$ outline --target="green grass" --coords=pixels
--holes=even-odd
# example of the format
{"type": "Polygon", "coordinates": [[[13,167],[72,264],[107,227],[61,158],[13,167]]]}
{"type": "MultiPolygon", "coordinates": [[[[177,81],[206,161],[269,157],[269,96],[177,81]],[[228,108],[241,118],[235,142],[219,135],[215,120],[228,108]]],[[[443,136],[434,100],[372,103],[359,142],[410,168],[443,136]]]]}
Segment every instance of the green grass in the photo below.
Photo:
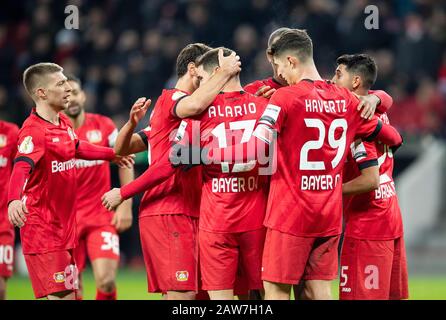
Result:
{"type": "MultiPolygon", "coordinates": [[[[147,287],[145,271],[141,270],[136,271],[124,269],[119,272],[117,280],[118,294],[118,299],[123,300],[157,300],[161,298],[161,294],[151,294],[147,293],[147,287]]],[[[409,281],[410,299],[415,300],[446,300],[446,276],[412,276],[409,281]]],[[[27,277],[14,276],[8,282],[7,295],[9,300],[21,300],[34,299],[31,285],[27,277]]],[[[96,291],[93,276],[89,269],[83,274],[84,292],[84,299],[90,300],[95,298],[96,291]]],[[[337,282],[333,283],[333,297],[338,300],[337,282]]]]}

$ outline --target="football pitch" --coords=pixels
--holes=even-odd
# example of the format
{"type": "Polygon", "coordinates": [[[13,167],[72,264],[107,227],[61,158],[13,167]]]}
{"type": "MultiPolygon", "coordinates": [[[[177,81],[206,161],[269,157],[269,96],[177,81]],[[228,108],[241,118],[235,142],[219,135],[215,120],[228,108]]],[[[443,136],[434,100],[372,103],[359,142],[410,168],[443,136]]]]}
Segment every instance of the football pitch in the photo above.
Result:
{"type": "MultiPolygon", "coordinates": [[[[146,275],[143,270],[120,269],[117,280],[118,292],[118,300],[157,300],[161,299],[161,294],[151,294],[147,293],[146,275]]],[[[446,276],[411,276],[409,279],[410,300],[446,300],[446,276]]],[[[8,282],[8,300],[23,300],[34,299],[30,282],[28,278],[15,275],[8,282]]],[[[96,291],[93,276],[90,269],[83,274],[84,292],[84,300],[91,300],[95,298],[96,291]]],[[[332,287],[334,299],[338,299],[337,282],[335,282],[332,287]]]]}

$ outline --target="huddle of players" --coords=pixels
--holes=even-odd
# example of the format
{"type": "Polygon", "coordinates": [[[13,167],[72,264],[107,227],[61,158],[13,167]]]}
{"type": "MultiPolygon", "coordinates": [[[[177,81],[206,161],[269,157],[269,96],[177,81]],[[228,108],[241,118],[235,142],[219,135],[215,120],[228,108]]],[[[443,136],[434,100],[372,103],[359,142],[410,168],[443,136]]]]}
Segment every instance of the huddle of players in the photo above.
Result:
{"type": "Polygon", "coordinates": [[[340,299],[407,299],[407,276],[401,219],[392,178],[393,157],[391,151],[402,144],[402,137],[389,125],[385,112],[393,102],[385,92],[376,91],[363,98],[369,107],[376,107],[380,117],[373,116],[374,110],[363,110],[363,120],[358,109],[360,102],[348,89],[360,95],[367,95],[376,78],[376,65],[367,55],[341,56],[333,81],[346,89],[322,80],[312,60],[312,42],[304,30],[281,28],[271,35],[267,54],[274,71],[274,77],[242,87],[237,72],[219,87],[220,93],[212,92],[214,100],[205,107],[197,100],[196,109],[186,111],[182,102],[196,99],[197,90],[217,88],[215,77],[223,72],[223,59],[236,55],[230,49],[210,49],[202,44],[189,45],[179,54],[177,66],[179,81],[174,89],[164,90],[153,111],[149,127],[138,133],[132,132],[145,113],[144,99],[130,111],[130,122],[119,132],[116,145],[118,154],[124,155],[142,151],[141,141],[149,148],[149,169],[136,180],[120,189],[115,188],[103,196],[103,203],[110,210],[138,193],[146,191],[140,209],[141,239],[148,277],[149,291],[166,293],[166,299],[192,299],[200,289],[207,291],[211,299],[233,299],[235,293],[246,299],[248,290],[265,290],[265,299],[289,299],[292,285],[296,285],[295,294],[298,298],[317,299],[331,299],[330,286],[338,271],[338,245],[342,230],[343,192],[347,195],[364,194],[346,198],[344,208],[347,225],[341,263],[340,299]],[[274,153],[275,171],[270,177],[261,173],[260,151],[274,153]],[[194,164],[207,164],[198,168],[191,165],[196,150],[199,160],[194,164]],[[189,58],[186,71],[180,68],[186,54],[189,58]],[[344,164],[348,156],[348,166],[353,172],[343,174],[344,164]]]}
{"type": "MultiPolygon", "coordinates": [[[[150,104],[150,100],[139,99],[132,108],[129,121],[119,132],[114,147],[117,154],[126,155],[149,149],[150,168],[135,181],[105,194],[102,200],[107,209],[113,209],[124,200],[144,191],[139,217],[140,233],[150,292],[163,292],[167,299],[194,299],[199,289],[207,290],[211,299],[232,299],[235,293],[246,299],[248,290],[265,290],[265,299],[289,299],[291,285],[301,284],[294,291],[298,298],[322,299],[330,298],[330,281],[337,277],[337,249],[342,227],[342,192],[354,195],[344,199],[346,229],[341,261],[340,299],[407,299],[407,276],[401,219],[392,179],[392,147],[401,145],[401,136],[388,123],[385,111],[391,104],[391,98],[381,91],[362,99],[368,102],[380,102],[377,111],[382,121],[375,116],[369,121],[361,119],[357,106],[360,100],[349,92],[322,80],[314,67],[311,40],[304,31],[280,28],[271,35],[267,55],[273,67],[274,77],[241,87],[238,76],[240,69],[238,58],[228,50],[212,49],[202,44],[187,45],[179,55],[177,62],[178,81],[174,89],[163,91],[152,114],[149,127],[135,134],[134,130],[150,104]],[[190,146],[196,136],[199,147],[209,149],[206,155],[212,164],[187,170],[183,167],[174,169],[168,160],[173,139],[181,146],[190,146]],[[256,160],[259,148],[268,149],[278,134],[276,150],[277,170],[271,177],[259,174],[261,167],[256,160]],[[343,183],[338,183],[347,157],[343,183]],[[376,138],[386,143],[365,141],[376,138]]],[[[365,55],[341,56],[333,81],[361,95],[366,95],[376,76],[376,65],[365,55]]],[[[64,283],[69,273],[63,268],[61,273],[56,272],[43,275],[37,271],[37,279],[31,278],[37,297],[53,295],[55,287],[45,288],[45,295],[38,295],[35,284],[49,276],[64,283]]],[[[30,155],[28,136],[22,133],[18,140],[23,154],[30,155]]],[[[42,254],[30,252],[40,259],[33,266],[50,267],[42,254]]]]}

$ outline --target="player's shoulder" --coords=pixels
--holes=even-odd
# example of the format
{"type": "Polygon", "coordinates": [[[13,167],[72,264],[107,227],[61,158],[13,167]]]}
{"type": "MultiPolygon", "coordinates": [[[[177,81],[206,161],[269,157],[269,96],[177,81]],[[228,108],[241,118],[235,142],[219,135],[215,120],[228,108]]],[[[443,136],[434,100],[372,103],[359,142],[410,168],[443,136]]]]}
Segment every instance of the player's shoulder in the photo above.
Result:
{"type": "Polygon", "coordinates": [[[43,132],[42,128],[43,124],[41,120],[37,114],[33,112],[33,113],[28,116],[25,120],[20,128],[19,133],[23,132],[24,131],[35,131],[36,133],[41,132],[43,132]]]}
{"type": "Polygon", "coordinates": [[[72,124],[70,119],[64,112],[60,112],[59,115],[59,120],[63,121],[66,125],[72,127],[72,124]]]}
{"type": "Polygon", "coordinates": [[[255,94],[258,90],[258,89],[264,85],[265,85],[263,81],[265,80],[256,80],[252,82],[245,85],[244,88],[245,91],[251,93],[251,94],[255,94]]]}
{"type": "Polygon", "coordinates": [[[162,95],[163,95],[167,98],[169,98],[170,102],[175,102],[179,100],[184,97],[190,95],[187,92],[176,88],[172,88],[174,89],[164,89],[162,95]]]}
{"type": "Polygon", "coordinates": [[[273,94],[270,99],[270,102],[279,102],[284,103],[291,102],[297,97],[301,97],[304,93],[304,92],[297,83],[296,85],[286,86],[280,88],[276,90],[273,94]]]}
{"type": "Polygon", "coordinates": [[[19,129],[18,125],[15,125],[17,124],[11,122],[3,121],[0,120],[1,124],[2,122],[4,126],[9,133],[13,134],[18,133],[19,129]]]}
{"type": "Polygon", "coordinates": [[[86,119],[88,120],[97,122],[101,124],[112,124],[114,123],[113,120],[109,117],[105,115],[94,113],[85,113],[86,119]]]}
{"type": "Polygon", "coordinates": [[[326,90],[334,95],[338,95],[338,96],[351,99],[351,98],[355,97],[353,93],[348,90],[347,88],[339,86],[329,81],[318,81],[319,88],[320,87],[326,90]]]}

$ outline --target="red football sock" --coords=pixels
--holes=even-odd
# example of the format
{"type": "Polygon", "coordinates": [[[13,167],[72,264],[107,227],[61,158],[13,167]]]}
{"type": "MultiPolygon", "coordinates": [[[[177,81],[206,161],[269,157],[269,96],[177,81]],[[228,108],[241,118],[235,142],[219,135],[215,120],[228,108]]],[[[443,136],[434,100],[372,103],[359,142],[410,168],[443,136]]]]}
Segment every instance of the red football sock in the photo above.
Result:
{"type": "Polygon", "coordinates": [[[117,300],[117,290],[115,289],[110,293],[105,293],[97,289],[96,300],[117,300]]]}

